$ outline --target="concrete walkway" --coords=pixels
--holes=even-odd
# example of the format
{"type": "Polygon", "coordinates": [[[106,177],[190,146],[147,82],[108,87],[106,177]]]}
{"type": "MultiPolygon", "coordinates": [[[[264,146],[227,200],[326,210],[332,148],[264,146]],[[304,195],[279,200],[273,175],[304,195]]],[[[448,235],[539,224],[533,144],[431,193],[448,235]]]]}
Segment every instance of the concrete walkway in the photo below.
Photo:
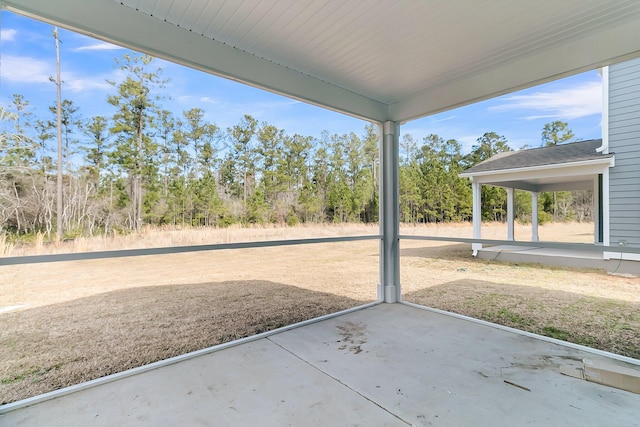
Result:
{"type": "Polygon", "coordinates": [[[640,426],[640,395],[565,376],[559,373],[560,366],[580,365],[583,357],[602,360],[601,356],[512,332],[402,304],[382,304],[156,369],[103,384],[0,415],[0,425],[59,426],[354,426],[387,426],[426,425],[475,426],[557,425],[568,426],[606,425],[640,426]]]}

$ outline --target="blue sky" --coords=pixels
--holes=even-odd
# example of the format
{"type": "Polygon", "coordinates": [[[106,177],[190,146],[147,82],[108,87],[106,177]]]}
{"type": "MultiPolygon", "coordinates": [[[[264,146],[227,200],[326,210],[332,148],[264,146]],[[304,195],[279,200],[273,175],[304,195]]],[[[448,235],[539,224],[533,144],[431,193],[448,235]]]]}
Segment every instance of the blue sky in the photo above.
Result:
{"type": "MultiPolygon", "coordinates": [[[[544,124],[556,120],[566,121],[578,139],[601,138],[601,78],[595,69],[586,73],[410,122],[401,127],[402,135],[409,133],[418,141],[428,134],[434,133],[446,139],[456,139],[463,145],[463,152],[468,152],[479,137],[486,132],[492,131],[505,136],[512,148],[517,149],[526,144],[532,147],[539,147],[544,124]]],[[[319,137],[323,130],[340,134],[352,132],[363,133],[366,122],[227,80],[195,71],[164,61],[156,60],[156,64],[163,69],[163,77],[171,79],[165,91],[172,97],[162,102],[165,107],[177,115],[190,108],[199,107],[206,111],[206,119],[225,129],[238,123],[245,113],[283,129],[290,134],[297,133],[319,137]]],[[[0,51],[0,105],[8,106],[14,93],[22,94],[30,103],[30,109],[37,117],[45,117],[49,106],[55,102],[55,86],[48,78],[55,75],[55,51],[51,25],[3,11],[1,16],[0,51]]],[[[79,106],[82,118],[113,113],[105,100],[115,90],[106,81],[120,81],[122,77],[113,60],[128,51],[79,34],[60,29],[63,97],[70,99],[79,106]]]]}

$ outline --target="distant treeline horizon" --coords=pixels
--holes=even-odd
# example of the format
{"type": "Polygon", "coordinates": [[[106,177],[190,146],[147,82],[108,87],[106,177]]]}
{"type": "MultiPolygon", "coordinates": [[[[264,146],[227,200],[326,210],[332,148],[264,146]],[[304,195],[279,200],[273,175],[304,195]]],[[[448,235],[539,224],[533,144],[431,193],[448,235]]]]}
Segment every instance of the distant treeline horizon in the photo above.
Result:
{"type": "MultiPolygon", "coordinates": [[[[127,77],[120,83],[110,82],[114,90],[104,101],[114,109],[114,115],[83,118],[80,110],[70,98],[61,101],[62,210],[56,208],[58,168],[57,104],[52,104],[46,116],[36,118],[24,96],[14,93],[11,104],[0,107],[0,233],[15,237],[44,233],[49,238],[55,237],[57,218],[62,219],[63,238],[140,229],[144,224],[224,227],[234,224],[370,223],[378,221],[379,159],[377,126],[367,124],[360,134],[331,134],[326,130],[320,138],[290,133],[246,114],[236,125],[223,129],[205,119],[205,111],[197,107],[177,113],[163,108],[165,78],[149,56],[124,55],[116,61],[127,77]]],[[[405,223],[457,222],[471,220],[471,185],[457,174],[497,153],[511,150],[506,139],[494,132],[486,132],[466,155],[461,152],[461,143],[431,133],[420,140],[405,134],[400,140],[400,220],[405,223]]],[[[541,222],[552,220],[591,220],[591,194],[587,192],[542,193],[538,209],[541,222]]],[[[504,221],[506,213],[505,189],[483,186],[482,215],[485,220],[504,221]]],[[[544,127],[542,141],[547,144],[561,143],[573,137],[565,123],[556,121],[544,127]]],[[[516,191],[516,217],[523,222],[530,220],[531,199],[525,192],[516,191]]]]}

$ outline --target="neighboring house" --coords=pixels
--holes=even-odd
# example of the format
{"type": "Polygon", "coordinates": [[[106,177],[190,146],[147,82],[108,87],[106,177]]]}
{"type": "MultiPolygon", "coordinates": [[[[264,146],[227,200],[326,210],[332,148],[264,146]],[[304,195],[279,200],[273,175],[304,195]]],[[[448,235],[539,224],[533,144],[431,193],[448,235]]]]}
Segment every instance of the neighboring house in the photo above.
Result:
{"type": "MultiPolygon", "coordinates": [[[[505,188],[507,192],[507,240],[514,241],[514,189],[531,192],[532,206],[537,206],[539,192],[574,190],[592,190],[594,195],[594,244],[630,248],[640,248],[640,58],[603,68],[603,138],[539,148],[501,153],[464,171],[460,176],[470,178],[473,190],[473,238],[481,238],[481,185],[491,185],[505,188]]],[[[597,253],[598,259],[603,263],[593,264],[593,254],[589,253],[587,263],[556,262],[561,255],[559,251],[547,250],[547,254],[558,264],[574,264],[612,269],[608,259],[615,260],[619,269],[621,260],[640,261],[640,253],[606,251],[597,253]]],[[[526,248],[528,257],[524,255],[522,248],[503,247],[491,249],[495,255],[495,251],[521,252],[519,259],[532,258],[531,248],[526,248]]],[[[537,210],[532,208],[532,242],[538,241],[537,210]]],[[[481,255],[482,245],[477,243],[473,247],[474,255],[481,255]]],[[[535,262],[546,262],[550,259],[534,258],[535,262]]]]}

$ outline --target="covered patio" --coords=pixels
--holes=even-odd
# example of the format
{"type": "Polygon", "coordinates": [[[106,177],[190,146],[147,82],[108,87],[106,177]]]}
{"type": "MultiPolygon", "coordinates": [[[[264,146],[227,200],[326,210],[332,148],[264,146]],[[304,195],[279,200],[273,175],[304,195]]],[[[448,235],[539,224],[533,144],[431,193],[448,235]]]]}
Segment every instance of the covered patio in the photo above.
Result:
{"type": "Polygon", "coordinates": [[[527,246],[504,244],[485,246],[481,243],[472,243],[473,255],[481,258],[515,262],[525,262],[586,268],[598,268],[610,271],[638,274],[640,268],[632,262],[617,263],[603,257],[602,251],[594,251],[584,247],[555,248],[540,246],[538,232],[538,195],[543,192],[582,190],[591,191],[593,195],[594,245],[607,246],[609,241],[609,168],[615,167],[615,154],[606,152],[602,140],[598,139],[524,150],[500,153],[464,171],[460,176],[471,179],[473,195],[473,239],[481,239],[482,207],[482,186],[486,185],[505,188],[507,198],[506,240],[514,243],[515,204],[515,189],[529,192],[531,199],[531,244],[527,246]]]}
{"type": "MultiPolygon", "coordinates": [[[[5,425],[92,426],[130,425],[167,426],[200,425],[322,426],[333,425],[405,426],[440,425],[457,426],[478,424],[500,426],[529,425],[638,425],[639,395],[561,374],[582,366],[583,358],[596,361],[608,360],[607,355],[524,334],[513,330],[405,304],[381,304],[337,316],[182,357],[72,390],[30,406],[4,413],[0,418],[5,425]]],[[[621,361],[615,361],[618,366],[630,366],[621,361]]]]}
{"type": "MultiPolygon", "coordinates": [[[[350,239],[380,239],[378,301],[384,303],[153,364],[66,389],[0,407],[0,424],[35,425],[399,425],[638,424],[639,395],[559,374],[561,367],[577,367],[584,358],[607,359],[630,368],[640,362],[402,303],[400,276],[399,189],[398,155],[401,125],[408,121],[640,55],[640,3],[634,1],[567,0],[544,3],[503,1],[455,2],[444,0],[409,2],[355,0],[231,2],[211,0],[176,1],[172,0],[0,0],[0,7],[184,65],[370,121],[378,125],[380,141],[380,234],[350,239]]],[[[0,260],[1,264],[35,263],[233,248],[241,245],[205,246],[41,256],[0,260]]],[[[609,166],[598,162],[597,170],[564,175],[577,183],[609,166]]],[[[251,243],[241,247],[301,245],[304,241],[251,243]]],[[[484,244],[478,232],[473,244],[484,244]]]]}
{"type": "MultiPolygon", "coordinates": [[[[603,202],[608,200],[608,168],[615,166],[615,154],[603,154],[602,140],[590,140],[538,148],[500,153],[464,171],[460,176],[471,179],[473,195],[473,238],[481,239],[481,220],[482,186],[487,185],[505,188],[507,197],[507,241],[514,241],[515,199],[514,193],[515,189],[529,192],[531,196],[531,219],[532,229],[531,242],[538,242],[538,200],[540,192],[548,192],[578,190],[593,191],[594,231],[594,243],[602,243],[609,240],[605,235],[608,231],[608,209],[603,209],[603,202]]],[[[482,248],[482,244],[476,242],[473,246],[474,253],[482,248]]]]}

